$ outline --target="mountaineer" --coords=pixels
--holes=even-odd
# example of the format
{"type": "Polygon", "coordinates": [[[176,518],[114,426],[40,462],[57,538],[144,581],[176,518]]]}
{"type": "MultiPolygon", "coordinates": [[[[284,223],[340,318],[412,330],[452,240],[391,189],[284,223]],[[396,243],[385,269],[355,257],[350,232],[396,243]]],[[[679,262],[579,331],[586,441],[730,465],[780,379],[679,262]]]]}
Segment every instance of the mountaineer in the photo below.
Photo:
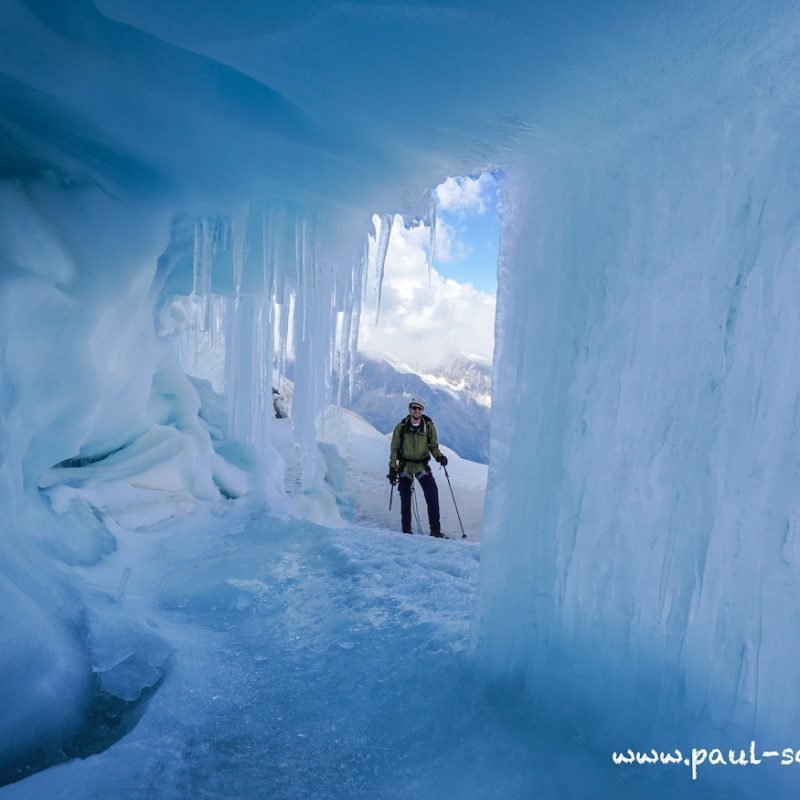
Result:
{"type": "Polygon", "coordinates": [[[444,538],[441,528],[437,485],[429,467],[430,455],[443,466],[447,465],[448,459],[439,449],[437,432],[432,420],[424,414],[424,402],[417,398],[412,398],[409,404],[409,415],[397,424],[392,435],[388,478],[392,485],[397,484],[401,500],[401,519],[403,533],[411,533],[411,497],[415,477],[422,487],[427,505],[431,536],[444,538]]]}

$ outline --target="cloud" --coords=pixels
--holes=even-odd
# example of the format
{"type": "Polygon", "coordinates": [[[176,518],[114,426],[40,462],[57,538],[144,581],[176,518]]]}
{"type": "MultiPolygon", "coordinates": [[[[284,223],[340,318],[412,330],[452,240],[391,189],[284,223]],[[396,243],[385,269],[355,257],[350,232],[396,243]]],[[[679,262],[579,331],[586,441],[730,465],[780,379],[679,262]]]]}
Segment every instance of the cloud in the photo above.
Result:
{"type": "Polygon", "coordinates": [[[462,177],[450,177],[435,189],[439,209],[447,213],[463,215],[474,214],[481,215],[485,213],[488,207],[490,190],[495,185],[495,178],[489,173],[483,173],[479,178],[462,177]]]}
{"type": "Polygon", "coordinates": [[[440,216],[438,216],[436,222],[435,260],[451,263],[465,260],[471,256],[473,252],[472,246],[462,240],[458,235],[461,231],[456,229],[440,216]]]}
{"type": "MultiPolygon", "coordinates": [[[[379,324],[375,326],[376,306],[376,281],[373,266],[370,271],[367,299],[362,317],[359,348],[364,352],[384,355],[417,369],[432,369],[444,365],[451,357],[464,353],[475,354],[487,360],[492,359],[494,342],[495,297],[477,290],[470,284],[462,284],[444,277],[433,269],[429,286],[427,263],[428,229],[422,225],[406,229],[399,216],[394,219],[391,239],[386,261],[379,324]]],[[[374,263],[374,242],[371,263],[374,263]]]]}

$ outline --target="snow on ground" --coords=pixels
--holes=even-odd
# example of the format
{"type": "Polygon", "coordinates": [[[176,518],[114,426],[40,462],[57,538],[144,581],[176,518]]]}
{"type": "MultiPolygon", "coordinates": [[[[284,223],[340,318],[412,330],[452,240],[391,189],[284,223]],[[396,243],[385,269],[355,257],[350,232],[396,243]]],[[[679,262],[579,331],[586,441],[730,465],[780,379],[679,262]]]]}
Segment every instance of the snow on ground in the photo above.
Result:
{"type": "Polygon", "coordinates": [[[544,733],[515,706],[515,698],[490,691],[472,670],[469,654],[469,628],[480,555],[478,543],[432,539],[358,527],[327,529],[297,520],[276,520],[252,501],[243,499],[159,525],[147,533],[116,530],[120,548],[99,566],[84,569],[86,578],[170,645],[171,668],[135,730],[103,753],[53,767],[0,790],[1,800],[171,800],[179,798],[562,798],[586,796],[587,787],[604,785],[616,797],[637,797],[639,788],[611,765],[607,755],[584,752],[579,739],[544,733]],[[123,593],[119,589],[126,570],[132,570],[123,593]]]}
{"type": "MultiPolygon", "coordinates": [[[[46,473],[41,486],[58,514],[85,502],[116,538],[117,548],[99,562],[75,568],[86,585],[85,600],[100,688],[131,705],[107,705],[75,751],[87,757],[58,764],[0,789],[0,800],[119,800],[357,798],[579,798],[595,792],[614,798],[675,797],[686,790],[689,771],[633,771],[613,766],[609,754],[588,750],[585,732],[550,730],[527,711],[519,695],[495,689],[477,672],[471,654],[471,630],[480,559],[480,529],[487,467],[464,460],[444,447],[469,539],[444,540],[399,534],[399,498],[389,513],[386,474],[390,441],[355,413],[330,407],[323,417],[317,482],[304,489],[290,419],[272,420],[273,465],[255,465],[222,436],[223,412],[216,396],[203,384],[203,416],[215,449],[236,461],[236,467],[214,454],[216,484],[238,486],[212,501],[197,490],[193,451],[169,429],[154,428],[152,437],[94,463],[63,466],[46,473]],[[284,503],[267,505],[266,477],[279,469],[283,476],[284,503]]],[[[442,474],[437,468],[445,530],[458,537],[457,522],[442,474]]]]}
{"type": "MultiPolygon", "coordinates": [[[[347,410],[330,407],[323,421],[321,441],[335,444],[347,463],[347,485],[355,497],[355,521],[361,524],[400,531],[400,515],[399,496],[396,489],[393,494],[391,512],[389,508],[391,488],[387,478],[391,435],[383,435],[358,415],[347,410]]],[[[448,457],[447,469],[460,516],[468,539],[479,540],[483,521],[483,506],[488,467],[462,458],[441,442],[441,449],[448,457]]],[[[430,462],[439,490],[442,530],[452,537],[460,537],[461,533],[458,518],[444,471],[438,464],[430,462]]],[[[419,511],[424,531],[428,533],[426,505],[420,488],[418,499],[419,511]]]]}
{"type": "MultiPolygon", "coordinates": [[[[302,491],[289,420],[276,420],[273,440],[284,464],[288,499],[277,518],[255,491],[241,498],[195,504],[193,511],[148,525],[137,504],[136,531],[125,527],[107,512],[103,519],[117,538],[117,549],[96,565],[77,568],[90,588],[89,613],[103,625],[104,680],[116,681],[117,695],[135,697],[150,672],[155,682],[138,724],[120,740],[95,755],[62,763],[0,789],[0,800],[118,800],[358,798],[579,798],[600,789],[607,797],[672,797],[686,790],[689,772],[632,772],[612,766],[609,754],[589,751],[581,734],[544,729],[514,695],[490,687],[475,670],[471,655],[471,625],[480,558],[480,542],[403,535],[396,531],[397,505],[390,517],[383,507],[388,440],[351,412],[329,410],[320,456],[328,467],[326,481],[302,491]],[[325,528],[297,515],[297,510],[328,522],[325,528]],[[344,521],[350,515],[373,525],[344,521]]],[[[70,500],[107,508],[106,492],[119,499],[123,477],[137,481],[131,460],[107,466],[106,484],[94,466],[70,500]]],[[[451,469],[476,539],[486,468],[453,457],[451,469]]],[[[131,516],[116,508],[116,518],[124,522],[131,516]]],[[[257,487],[258,473],[247,478],[257,487]]]]}

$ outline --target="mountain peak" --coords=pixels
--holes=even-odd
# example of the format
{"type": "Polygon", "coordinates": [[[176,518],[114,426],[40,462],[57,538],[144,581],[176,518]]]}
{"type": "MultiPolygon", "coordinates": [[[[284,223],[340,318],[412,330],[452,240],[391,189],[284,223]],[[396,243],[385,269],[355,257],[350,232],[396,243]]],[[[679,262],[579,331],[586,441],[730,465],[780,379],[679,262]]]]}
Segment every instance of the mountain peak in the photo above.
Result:
{"type": "Polygon", "coordinates": [[[352,401],[344,403],[345,407],[358,413],[383,433],[389,433],[406,413],[410,396],[424,396],[426,400],[426,413],[434,419],[441,442],[454,450],[465,459],[488,464],[489,421],[491,400],[491,377],[489,367],[461,357],[453,359],[439,371],[423,372],[385,358],[359,354],[355,369],[352,401]]]}

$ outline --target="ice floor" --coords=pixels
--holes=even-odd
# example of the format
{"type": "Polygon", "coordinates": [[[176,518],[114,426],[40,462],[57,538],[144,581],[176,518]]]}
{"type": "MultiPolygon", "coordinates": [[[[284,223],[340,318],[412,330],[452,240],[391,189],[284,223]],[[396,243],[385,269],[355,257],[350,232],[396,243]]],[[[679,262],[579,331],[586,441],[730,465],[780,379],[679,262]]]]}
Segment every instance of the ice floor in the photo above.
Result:
{"type": "MultiPolygon", "coordinates": [[[[172,668],[135,730],[101,754],[63,764],[0,789],[1,800],[40,798],[79,800],[206,798],[577,798],[601,787],[605,797],[641,797],[642,786],[610,764],[607,754],[591,753],[579,739],[544,733],[516,707],[515,699],[484,685],[470,666],[469,621],[478,572],[480,543],[436,540],[364,528],[329,530],[299,521],[278,521],[241,500],[224,514],[198,513],[145,534],[120,532],[120,549],[104,563],[87,571],[87,579],[114,594],[126,567],[133,569],[120,605],[162,635],[173,647],[172,668]]],[[[656,788],[648,783],[647,796],[657,796],[656,788]]]]}
{"type": "MultiPolygon", "coordinates": [[[[240,800],[490,798],[683,798],[689,790],[702,797],[710,782],[692,784],[686,769],[616,768],[607,752],[598,750],[591,730],[565,730],[531,716],[516,694],[490,686],[476,669],[471,650],[471,624],[481,556],[480,529],[486,468],[452,456],[450,468],[469,538],[444,540],[399,534],[398,497],[390,514],[385,473],[389,440],[348,411],[327,416],[325,457],[326,485],[305,493],[291,480],[298,467],[288,424],[276,424],[274,439],[287,472],[286,519],[255,492],[237,500],[198,504],[195,510],[133,532],[104,514],[118,549],[94,566],[79,568],[93,624],[101,632],[99,660],[121,686],[136,692],[149,663],[157,672],[169,656],[169,669],[134,729],[99,754],[55,766],[0,789],[0,800],[170,800],[204,798],[240,800]],[[292,503],[328,521],[318,526],[292,513],[292,503]],[[125,675],[127,662],[136,664],[136,674],[125,675]],[[357,522],[344,522],[337,509],[357,522]]],[[[121,468],[105,465],[105,478],[84,489],[86,500],[108,510],[109,498],[132,502],[113,480],[121,468]]],[[[437,470],[445,529],[459,537],[444,479],[437,470]]],[[[256,487],[260,478],[253,472],[247,479],[256,487]]]]}

